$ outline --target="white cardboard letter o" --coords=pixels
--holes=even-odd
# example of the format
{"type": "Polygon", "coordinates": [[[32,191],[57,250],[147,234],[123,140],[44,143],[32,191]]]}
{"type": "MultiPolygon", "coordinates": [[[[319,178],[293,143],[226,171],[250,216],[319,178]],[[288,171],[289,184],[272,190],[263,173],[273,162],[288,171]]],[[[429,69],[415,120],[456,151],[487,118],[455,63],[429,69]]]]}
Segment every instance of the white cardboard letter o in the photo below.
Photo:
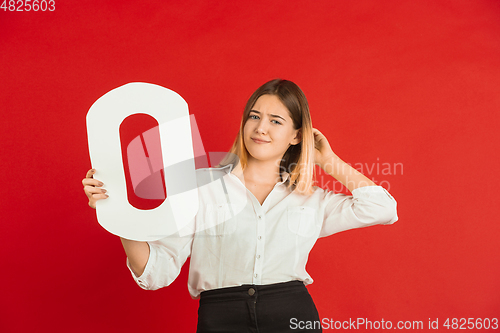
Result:
{"type": "Polygon", "coordinates": [[[153,241],[176,233],[189,223],[196,215],[198,208],[198,197],[192,140],[188,106],[184,99],[172,90],[153,84],[135,82],[124,85],[110,91],[97,100],[91,107],[87,115],[87,127],[89,148],[92,165],[97,171],[96,178],[103,181],[109,195],[107,199],[97,201],[97,218],[102,227],[114,234],[127,239],[142,241],[153,241]],[[122,158],[119,128],[124,118],[139,113],[150,115],[158,121],[165,180],[168,197],[159,207],[149,210],[141,210],[134,207],[128,202],[124,168],[122,158]]]}

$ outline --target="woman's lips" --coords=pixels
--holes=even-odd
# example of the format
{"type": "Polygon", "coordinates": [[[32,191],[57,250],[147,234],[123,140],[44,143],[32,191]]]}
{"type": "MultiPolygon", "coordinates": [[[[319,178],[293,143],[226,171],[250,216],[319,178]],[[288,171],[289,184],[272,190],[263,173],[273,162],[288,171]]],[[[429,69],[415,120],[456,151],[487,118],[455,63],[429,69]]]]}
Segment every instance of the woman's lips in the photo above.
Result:
{"type": "Polygon", "coordinates": [[[254,138],[250,138],[256,143],[261,144],[269,143],[271,141],[266,141],[254,138]]]}

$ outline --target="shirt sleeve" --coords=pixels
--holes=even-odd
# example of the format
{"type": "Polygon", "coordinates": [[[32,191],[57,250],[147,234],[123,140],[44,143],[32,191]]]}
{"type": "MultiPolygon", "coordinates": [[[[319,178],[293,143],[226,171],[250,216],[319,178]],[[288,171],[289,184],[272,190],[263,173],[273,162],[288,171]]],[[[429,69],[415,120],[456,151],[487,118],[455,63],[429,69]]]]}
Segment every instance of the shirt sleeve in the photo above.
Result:
{"type": "Polygon", "coordinates": [[[150,250],[149,258],[142,276],[136,276],[130,266],[128,257],[126,263],[135,281],[142,289],[149,290],[155,290],[170,285],[176,278],[179,274],[183,265],[191,253],[191,247],[193,239],[193,235],[181,237],[177,234],[162,239],[157,241],[148,242],[150,250]]]}
{"type": "Polygon", "coordinates": [[[397,202],[382,186],[364,186],[356,189],[352,191],[352,196],[332,192],[328,192],[325,197],[324,216],[324,220],[320,234],[320,237],[325,237],[346,230],[380,224],[392,224],[398,220],[397,211],[397,202]]]}

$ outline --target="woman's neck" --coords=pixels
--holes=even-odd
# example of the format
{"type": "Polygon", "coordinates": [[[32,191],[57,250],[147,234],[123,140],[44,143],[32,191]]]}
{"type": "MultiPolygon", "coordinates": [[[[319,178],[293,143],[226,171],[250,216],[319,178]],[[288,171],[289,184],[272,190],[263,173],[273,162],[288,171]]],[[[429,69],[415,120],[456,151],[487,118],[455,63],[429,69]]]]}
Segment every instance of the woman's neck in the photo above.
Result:
{"type": "Polygon", "coordinates": [[[275,184],[281,180],[280,175],[280,160],[270,161],[260,161],[255,159],[250,156],[247,162],[247,165],[243,173],[245,181],[266,185],[275,184]]]}

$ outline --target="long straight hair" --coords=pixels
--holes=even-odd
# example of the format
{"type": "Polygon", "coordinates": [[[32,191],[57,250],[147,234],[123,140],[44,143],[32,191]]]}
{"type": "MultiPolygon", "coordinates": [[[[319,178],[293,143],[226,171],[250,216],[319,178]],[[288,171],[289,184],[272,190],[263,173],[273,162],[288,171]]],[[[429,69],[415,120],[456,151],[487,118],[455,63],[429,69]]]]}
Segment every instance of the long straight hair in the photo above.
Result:
{"type": "Polygon", "coordinates": [[[284,154],[280,164],[280,173],[287,172],[291,175],[287,186],[291,186],[293,190],[303,194],[312,194],[315,174],[314,161],[314,155],[315,151],[314,142],[314,136],[312,130],[312,123],[307,100],[301,89],[294,83],[287,80],[275,79],[266,83],[257,89],[251,96],[247,102],[245,107],[240,125],[240,130],[229,152],[220,163],[219,167],[225,166],[232,163],[234,168],[239,161],[243,171],[247,165],[249,153],[244,143],[243,134],[243,130],[251,110],[259,97],[263,95],[273,95],[278,97],[279,99],[288,110],[293,122],[294,129],[300,129],[301,135],[301,140],[298,144],[290,146],[284,154]]]}

